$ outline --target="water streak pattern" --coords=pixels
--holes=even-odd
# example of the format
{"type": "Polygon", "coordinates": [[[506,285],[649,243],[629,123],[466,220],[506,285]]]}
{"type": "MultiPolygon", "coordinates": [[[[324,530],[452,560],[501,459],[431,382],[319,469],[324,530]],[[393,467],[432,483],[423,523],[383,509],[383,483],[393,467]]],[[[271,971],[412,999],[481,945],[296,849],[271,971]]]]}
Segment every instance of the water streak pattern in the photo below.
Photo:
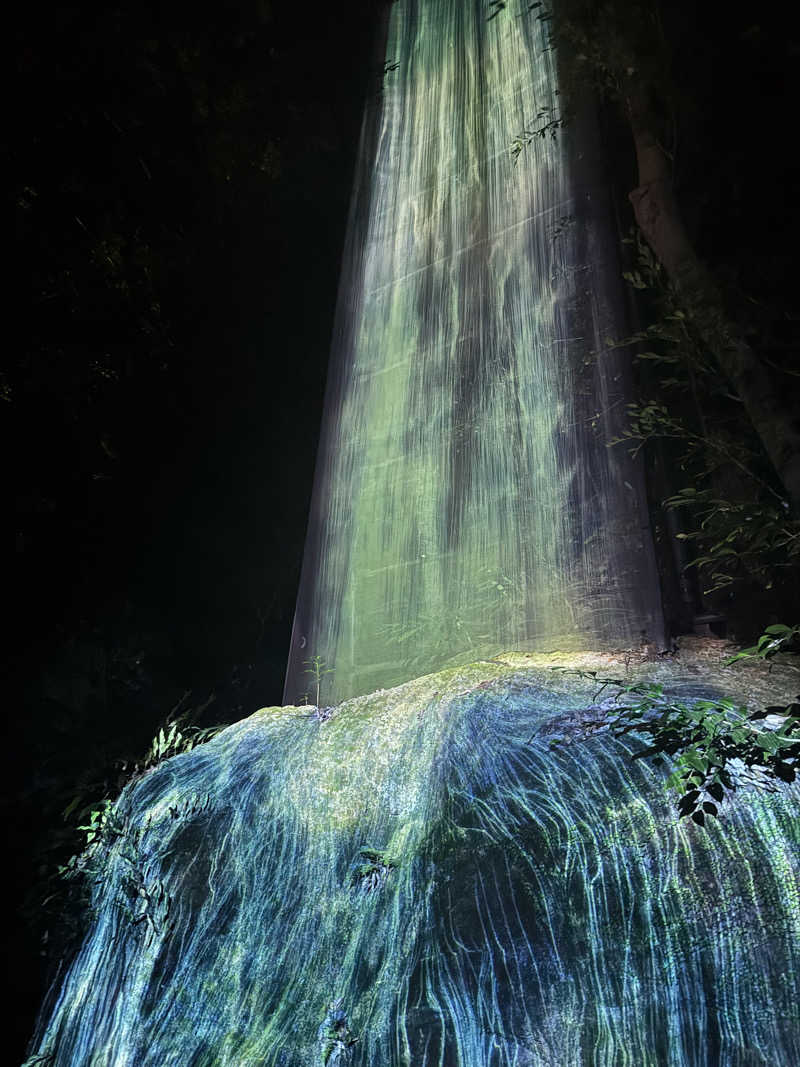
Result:
{"type": "Polygon", "coordinates": [[[123,794],[116,813],[125,833],[112,839],[103,878],[94,888],[96,914],[88,936],[41,1024],[35,1047],[51,1067],[305,1067],[474,1067],[743,1067],[800,1062],[798,809],[795,791],[741,792],[706,829],[677,820],[659,771],[629,757],[638,744],[601,734],[550,750],[549,738],[565,731],[591,695],[556,679],[551,686],[499,665],[479,663],[345,703],[325,722],[309,708],[267,709],[229,728],[206,746],[166,762],[123,794]],[[364,847],[384,859],[382,876],[366,879],[358,859],[364,847]],[[337,1011],[347,1031],[330,1029],[337,1011]],[[330,1039],[346,1031],[352,1044],[330,1039]]]}
{"type": "Polygon", "coordinates": [[[516,161],[511,149],[515,136],[560,114],[553,57],[538,10],[513,0],[494,18],[480,0],[401,0],[391,6],[383,91],[368,111],[354,196],[306,552],[285,695],[288,704],[309,691],[304,662],[315,654],[336,670],[321,683],[325,704],[509,648],[593,648],[638,645],[642,635],[659,640],[658,593],[640,473],[623,449],[608,449],[625,412],[625,367],[606,342],[627,332],[618,312],[623,284],[591,127],[536,138],[516,161]]]}

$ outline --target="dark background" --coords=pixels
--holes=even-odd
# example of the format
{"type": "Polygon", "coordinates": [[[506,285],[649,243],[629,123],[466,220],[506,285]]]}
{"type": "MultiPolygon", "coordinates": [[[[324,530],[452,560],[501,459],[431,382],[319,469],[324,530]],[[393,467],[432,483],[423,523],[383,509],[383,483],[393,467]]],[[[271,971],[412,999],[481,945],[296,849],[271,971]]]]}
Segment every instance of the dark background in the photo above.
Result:
{"type": "MultiPolygon", "coordinates": [[[[364,101],[380,91],[383,59],[374,50],[381,2],[279,4],[265,0],[234,0],[209,11],[184,1],[162,5],[121,0],[18,11],[12,30],[16,69],[3,163],[16,240],[7,255],[10,338],[0,364],[5,510],[2,547],[4,688],[8,733],[4,808],[10,888],[24,918],[5,923],[11,937],[6,953],[15,1000],[3,1043],[18,1061],[40,1002],[57,901],[42,906],[41,886],[76,845],[60,814],[73,797],[112,794],[120,776],[115,760],[138,757],[179,700],[202,725],[233,720],[280,701],[311,486],[342,247],[364,101]]],[[[724,282],[733,314],[744,314],[761,351],[784,366],[795,357],[800,326],[794,266],[799,228],[793,201],[798,175],[791,148],[798,40],[779,15],[754,9],[739,17],[719,2],[695,6],[682,0],[665,11],[678,93],[677,191],[697,247],[724,282]]],[[[624,193],[636,183],[630,140],[622,124],[607,133],[625,227],[632,221],[624,193]]]]}

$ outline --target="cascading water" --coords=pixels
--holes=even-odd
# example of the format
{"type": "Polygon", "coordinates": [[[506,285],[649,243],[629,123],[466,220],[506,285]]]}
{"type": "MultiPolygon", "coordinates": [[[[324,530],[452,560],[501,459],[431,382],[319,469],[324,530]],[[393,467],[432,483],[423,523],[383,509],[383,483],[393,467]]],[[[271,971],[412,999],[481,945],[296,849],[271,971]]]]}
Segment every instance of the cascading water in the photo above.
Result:
{"type": "Polygon", "coordinates": [[[630,757],[638,744],[600,733],[551,748],[592,700],[592,688],[514,662],[456,667],[385,692],[344,702],[328,717],[308,708],[269,708],[230,728],[205,746],[168,761],[123,793],[101,849],[102,877],[92,888],[94,917],[87,937],[43,1019],[34,1048],[48,1067],[535,1067],[738,1067],[800,1063],[798,808],[790,786],[772,793],[742,792],[707,829],[677,819],[660,771],[630,757]]]}
{"type": "MultiPolygon", "coordinates": [[[[791,786],[738,793],[705,828],[677,820],[660,770],[630,758],[640,743],[580,729],[581,716],[597,701],[594,689],[516,654],[454,667],[330,707],[267,708],[128,785],[80,862],[92,897],[85,939],[48,998],[32,1045],[30,1067],[741,1067],[800,1063],[798,804],[791,786]],[[551,749],[554,733],[572,741],[551,749]]],[[[617,363],[588,357],[614,328],[614,299],[589,166],[558,139],[536,138],[516,168],[508,144],[540,112],[556,106],[552,62],[533,12],[509,2],[497,17],[474,0],[400,0],[391,10],[386,80],[373,152],[365,142],[287,694],[316,689],[302,660],[314,660],[328,696],[348,696],[507,646],[621,644],[657,634],[657,604],[636,469],[607,447],[620,399],[617,363]]],[[[697,667],[690,686],[666,665],[645,665],[677,693],[710,695],[718,681],[697,667]]]]}
{"type": "Polygon", "coordinates": [[[308,537],[284,699],[291,703],[310,691],[307,661],[315,656],[333,670],[322,681],[323,702],[331,702],[505,649],[627,647],[661,639],[658,591],[639,471],[622,449],[608,449],[625,409],[624,373],[607,340],[629,332],[616,314],[622,282],[618,265],[608,266],[607,209],[588,137],[575,138],[579,151],[569,151],[569,129],[537,137],[516,160],[511,148],[516,136],[555,121],[559,110],[554,60],[538,10],[515,0],[498,13],[480,0],[401,0],[390,8],[383,95],[367,117],[353,204],[308,537]]]}

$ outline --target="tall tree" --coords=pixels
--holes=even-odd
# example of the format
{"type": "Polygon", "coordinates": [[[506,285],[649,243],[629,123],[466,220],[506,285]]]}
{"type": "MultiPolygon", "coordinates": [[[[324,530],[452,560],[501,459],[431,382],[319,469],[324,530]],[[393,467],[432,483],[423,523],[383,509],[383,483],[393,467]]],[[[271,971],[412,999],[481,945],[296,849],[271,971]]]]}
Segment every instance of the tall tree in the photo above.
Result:
{"type": "Polygon", "coordinates": [[[776,379],[728,310],[721,287],[699,255],[684,221],[674,186],[672,139],[678,89],[673,81],[670,51],[656,0],[560,0],[552,14],[552,39],[559,53],[567,97],[588,82],[616,104],[629,129],[635,151],[637,171],[636,186],[628,193],[638,227],[672,283],[682,306],[733,391],[738,396],[795,512],[800,514],[800,418],[787,401],[776,379]]]}

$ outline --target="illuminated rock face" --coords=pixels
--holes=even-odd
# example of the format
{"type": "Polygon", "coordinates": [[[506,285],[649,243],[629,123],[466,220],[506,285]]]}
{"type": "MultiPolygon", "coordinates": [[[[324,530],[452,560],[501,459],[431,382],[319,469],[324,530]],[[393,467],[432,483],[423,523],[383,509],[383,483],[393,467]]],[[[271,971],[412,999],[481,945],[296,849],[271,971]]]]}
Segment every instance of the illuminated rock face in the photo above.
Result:
{"type": "Polygon", "coordinates": [[[316,692],[306,661],[318,655],[333,672],[323,677],[320,702],[326,704],[511,647],[529,649],[626,647],[661,638],[659,599],[640,473],[623,448],[608,448],[625,416],[626,378],[623,363],[608,343],[631,332],[619,310],[624,294],[610,202],[598,168],[595,125],[587,120],[533,141],[516,159],[511,144],[524,130],[538,129],[559,114],[553,59],[538,10],[516,0],[489,21],[484,0],[401,0],[391,6],[383,93],[367,116],[353,204],[312,508],[285,694],[287,704],[316,692]]]}
{"type": "MultiPolygon", "coordinates": [[[[95,913],[89,933],[41,1023],[34,1050],[49,1067],[403,1067],[569,1067],[630,1064],[639,1067],[703,1067],[800,1063],[797,794],[789,785],[774,793],[740,791],[704,829],[677,817],[660,771],[630,757],[638,742],[570,731],[593,694],[585,685],[511,659],[451,669],[387,692],[346,701],[324,721],[310,708],[269,708],[229,728],[207,745],[166,762],[123,794],[93,892],[95,913]],[[574,739],[551,750],[554,733],[574,739]]],[[[673,679],[672,691],[688,695],[688,684],[673,679]]]]}

